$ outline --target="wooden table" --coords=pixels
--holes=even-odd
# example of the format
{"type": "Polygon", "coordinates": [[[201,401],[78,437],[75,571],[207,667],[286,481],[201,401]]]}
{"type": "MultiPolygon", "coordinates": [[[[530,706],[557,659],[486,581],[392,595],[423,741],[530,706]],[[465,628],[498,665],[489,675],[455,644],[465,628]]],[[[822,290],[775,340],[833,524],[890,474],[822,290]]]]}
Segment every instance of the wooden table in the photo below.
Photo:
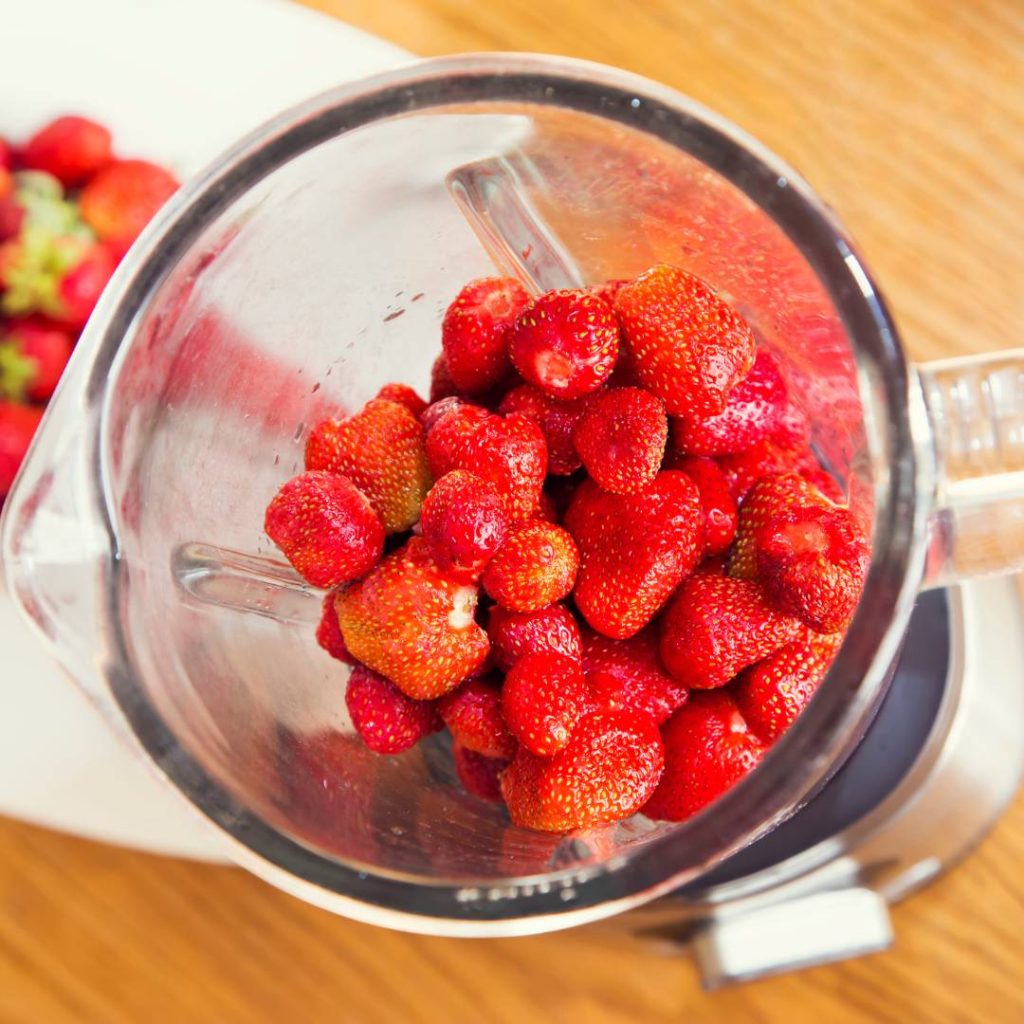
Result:
{"type": "MultiPolygon", "coordinates": [[[[375,930],[309,908],[236,870],[192,864],[113,849],[12,822],[0,823],[0,1021],[11,1024],[333,1021],[644,1022],[869,1022],[968,1021],[989,1024],[1024,1020],[1024,794],[981,848],[963,867],[896,910],[897,947],[892,953],[706,996],[686,958],[660,958],[586,930],[528,939],[484,942],[427,939],[375,930]]],[[[493,49],[554,51],[617,64],[675,85],[744,126],[802,170],[846,221],[886,289],[909,346],[918,358],[969,352],[1021,343],[1022,288],[1021,197],[1024,190],[1024,9],[1015,0],[829,0],[738,2],[723,0],[543,0],[313,0],[313,4],[421,54],[493,49]]]]}

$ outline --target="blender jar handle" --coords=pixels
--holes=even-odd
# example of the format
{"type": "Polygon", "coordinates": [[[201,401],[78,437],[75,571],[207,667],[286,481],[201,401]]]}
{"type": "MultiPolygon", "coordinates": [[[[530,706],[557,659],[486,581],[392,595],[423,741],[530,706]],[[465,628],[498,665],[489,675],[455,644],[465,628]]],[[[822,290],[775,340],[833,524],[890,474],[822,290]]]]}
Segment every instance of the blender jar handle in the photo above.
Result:
{"type": "Polygon", "coordinates": [[[930,426],[936,466],[925,587],[944,587],[972,577],[1009,573],[1024,569],[1024,348],[997,353],[932,362],[917,367],[916,377],[930,426]]]}

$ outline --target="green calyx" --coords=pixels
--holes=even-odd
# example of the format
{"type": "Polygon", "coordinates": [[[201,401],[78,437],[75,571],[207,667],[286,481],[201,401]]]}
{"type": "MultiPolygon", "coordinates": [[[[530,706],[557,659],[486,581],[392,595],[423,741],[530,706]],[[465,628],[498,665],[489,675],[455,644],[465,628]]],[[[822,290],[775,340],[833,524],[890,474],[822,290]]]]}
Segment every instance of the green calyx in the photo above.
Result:
{"type": "Polygon", "coordinates": [[[66,199],[60,181],[45,172],[27,171],[15,174],[15,199],[25,212],[21,231],[3,267],[3,293],[0,299],[0,312],[9,316],[22,316],[37,312],[59,318],[65,312],[59,294],[60,282],[64,275],[79,263],[95,238],[94,234],[80,218],[76,204],[66,199]]]}
{"type": "Polygon", "coordinates": [[[12,339],[0,342],[0,398],[18,401],[24,401],[28,389],[35,378],[37,369],[36,361],[21,352],[16,341],[12,339]]]}

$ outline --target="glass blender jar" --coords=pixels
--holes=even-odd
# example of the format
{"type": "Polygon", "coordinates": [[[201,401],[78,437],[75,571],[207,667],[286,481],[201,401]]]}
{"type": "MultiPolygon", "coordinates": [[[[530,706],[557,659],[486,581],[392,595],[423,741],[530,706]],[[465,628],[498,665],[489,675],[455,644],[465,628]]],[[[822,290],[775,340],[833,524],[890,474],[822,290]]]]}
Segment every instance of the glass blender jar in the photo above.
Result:
{"type": "Polygon", "coordinates": [[[1024,565],[1021,354],[910,367],[873,281],[833,218],[797,175],[739,131],[673,91],[631,75],[578,61],[519,55],[481,55],[426,61],[319,96],[267,123],[182,189],[132,248],[87,329],[5,509],[2,552],[11,591],[68,671],[168,781],[223,835],[236,862],[300,898],[363,921],[452,936],[525,934],[578,924],[633,908],[697,878],[783,821],[820,789],[857,745],[882,700],[917,591],[976,574],[1011,571],[1024,565]],[[630,276],[661,260],[698,273],[741,309],[762,340],[784,359],[792,387],[810,418],[818,455],[873,522],[873,563],[858,613],[828,677],[810,706],[754,773],[700,815],[679,825],[637,819],[576,835],[549,836],[511,828],[503,811],[461,791],[440,735],[400,757],[382,758],[360,746],[344,713],[345,670],[318,651],[312,634],[321,599],[282,563],[262,531],[263,509],[281,483],[300,469],[305,432],[323,415],[355,410],[389,380],[424,388],[438,345],[440,316],[462,282],[501,269],[537,290],[630,276]]]}

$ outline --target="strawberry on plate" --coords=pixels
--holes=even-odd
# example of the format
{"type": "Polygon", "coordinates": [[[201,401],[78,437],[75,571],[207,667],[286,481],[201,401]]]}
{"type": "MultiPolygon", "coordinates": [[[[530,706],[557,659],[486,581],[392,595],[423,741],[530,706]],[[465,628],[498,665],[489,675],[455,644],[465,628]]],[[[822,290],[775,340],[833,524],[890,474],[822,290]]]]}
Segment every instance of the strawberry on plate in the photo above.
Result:
{"type": "Polygon", "coordinates": [[[79,205],[82,218],[102,240],[126,250],[163,205],[179,188],[178,180],[162,167],[144,160],[117,160],[102,169],[91,178],[79,196],[79,205]]]}
{"type": "Polygon", "coordinates": [[[21,149],[21,163],[23,167],[47,172],[55,177],[66,187],[78,186],[113,160],[111,132],[103,126],[82,116],[69,115],[57,118],[36,132],[21,149]]]}
{"type": "Polygon", "coordinates": [[[73,350],[73,340],[69,333],[60,326],[39,318],[28,318],[20,320],[11,320],[0,328],[0,396],[12,399],[26,399],[37,402],[46,402],[52,395],[73,350]]]}
{"type": "Polygon", "coordinates": [[[20,465],[26,454],[43,414],[43,409],[8,401],[0,400],[0,499],[9,492],[20,465]]]}

